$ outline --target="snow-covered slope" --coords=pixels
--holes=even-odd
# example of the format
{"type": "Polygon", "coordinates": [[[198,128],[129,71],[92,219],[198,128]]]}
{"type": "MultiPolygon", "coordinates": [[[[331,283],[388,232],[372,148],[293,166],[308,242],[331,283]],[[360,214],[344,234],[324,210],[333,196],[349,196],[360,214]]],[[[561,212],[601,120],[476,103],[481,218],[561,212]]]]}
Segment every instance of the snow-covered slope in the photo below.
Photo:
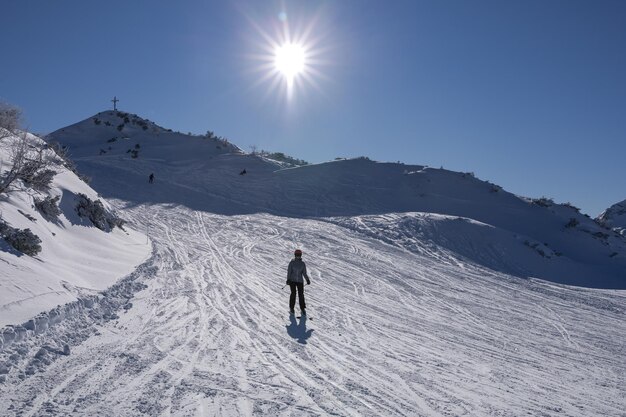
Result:
{"type": "MultiPolygon", "coordinates": [[[[408,243],[402,234],[388,235],[382,240],[371,236],[387,234],[388,222],[364,221],[370,236],[323,220],[280,217],[267,214],[224,216],[169,205],[135,206],[126,212],[127,217],[150,224],[156,252],[136,278],[147,286],[134,297],[131,308],[103,320],[100,308],[84,309],[46,334],[12,345],[10,351],[0,352],[0,366],[10,367],[4,386],[0,384],[0,415],[91,416],[329,416],[622,416],[626,406],[624,394],[626,314],[625,292],[566,287],[537,280],[523,280],[463,261],[452,251],[418,239],[408,243]],[[283,288],[287,264],[294,247],[301,247],[313,282],[306,289],[309,320],[288,317],[288,290],[283,288]],[[63,354],[64,345],[69,344],[70,355],[63,354]],[[406,251],[412,242],[418,250],[406,251]]],[[[465,221],[451,220],[450,227],[463,232],[465,221]]],[[[114,292],[103,297],[103,302],[120,297],[114,292]]],[[[407,216],[406,222],[419,221],[421,216],[407,216]]],[[[447,222],[446,217],[435,217],[436,222],[447,222]]]]}
{"type": "Polygon", "coordinates": [[[176,134],[129,115],[107,112],[51,135],[69,147],[81,170],[93,177],[93,186],[141,230],[148,230],[155,251],[137,270],[100,294],[87,294],[24,325],[0,329],[0,415],[15,416],[246,416],[250,415],[429,416],[623,416],[626,332],[626,297],[623,291],[574,287],[545,281],[623,288],[624,240],[568,206],[520,198],[468,174],[359,159],[288,169],[217,140],[176,134]],[[312,283],[306,287],[308,319],[287,315],[288,291],[284,286],[287,264],[295,247],[303,248],[312,283]],[[56,324],[50,328],[36,327],[39,322],[56,324]],[[150,172],[157,176],[153,184],[147,183],[150,172]],[[118,131],[125,136],[108,143],[118,131]],[[124,116],[130,121],[116,130],[124,116]]]}
{"type": "Polygon", "coordinates": [[[620,202],[613,205],[598,216],[598,222],[614,230],[624,236],[626,236],[626,200],[620,202]]]}
{"type": "MultiPolygon", "coordinates": [[[[572,206],[555,204],[547,199],[530,200],[508,193],[497,186],[475,178],[471,174],[395,163],[379,163],[361,158],[283,169],[276,163],[258,156],[245,154],[232,145],[216,140],[170,132],[138,117],[118,112],[105,112],[52,133],[48,139],[66,145],[82,172],[93,177],[93,185],[104,197],[122,200],[129,204],[160,203],[182,204],[193,209],[228,215],[265,212],[290,217],[327,217],[373,215],[414,212],[433,213],[473,220],[467,223],[467,247],[457,248],[459,254],[474,262],[523,277],[537,277],[555,282],[602,288],[626,288],[626,244],[623,238],[580,213],[572,206]],[[468,247],[500,247],[497,258],[468,247]],[[156,176],[155,184],[147,184],[151,172],[156,176]],[[239,175],[245,168],[247,175],[239,175]]],[[[441,222],[435,217],[423,219],[416,227],[427,223],[435,243],[441,241],[436,232],[441,222]]],[[[445,239],[455,239],[454,233],[445,239]]]]}
{"type": "MultiPolygon", "coordinates": [[[[137,265],[147,258],[151,250],[144,235],[133,230],[131,224],[123,231],[118,228],[105,232],[94,227],[88,219],[78,216],[76,212],[77,194],[83,194],[94,201],[99,199],[97,193],[74,174],[59,163],[52,168],[57,172],[48,191],[36,191],[21,184],[19,188],[0,196],[0,217],[12,227],[19,229],[30,229],[41,241],[41,252],[33,257],[22,254],[0,239],[0,325],[23,323],[38,313],[75,300],[80,296],[105,289],[117,280],[133,271],[137,265]],[[60,197],[58,205],[61,211],[59,218],[49,218],[34,207],[35,198],[40,200],[47,196],[60,197]]],[[[3,163],[3,171],[10,168],[10,143],[19,138],[9,137],[0,142],[0,159],[3,163]]],[[[28,140],[34,143],[45,144],[41,139],[29,134],[28,140]]],[[[107,202],[103,201],[104,207],[109,207],[107,202]]]]}

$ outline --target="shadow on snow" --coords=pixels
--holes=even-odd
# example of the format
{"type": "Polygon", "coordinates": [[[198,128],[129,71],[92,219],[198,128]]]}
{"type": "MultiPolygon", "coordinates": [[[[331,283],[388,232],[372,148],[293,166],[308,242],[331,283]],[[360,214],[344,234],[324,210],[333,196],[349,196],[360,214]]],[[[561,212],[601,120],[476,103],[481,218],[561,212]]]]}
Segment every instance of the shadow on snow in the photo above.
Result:
{"type": "Polygon", "coordinates": [[[286,326],[287,332],[291,338],[298,340],[296,342],[303,344],[307,344],[307,340],[311,337],[314,330],[312,329],[307,330],[306,325],[306,316],[302,316],[299,323],[294,315],[290,315],[290,324],[286,326]]]}

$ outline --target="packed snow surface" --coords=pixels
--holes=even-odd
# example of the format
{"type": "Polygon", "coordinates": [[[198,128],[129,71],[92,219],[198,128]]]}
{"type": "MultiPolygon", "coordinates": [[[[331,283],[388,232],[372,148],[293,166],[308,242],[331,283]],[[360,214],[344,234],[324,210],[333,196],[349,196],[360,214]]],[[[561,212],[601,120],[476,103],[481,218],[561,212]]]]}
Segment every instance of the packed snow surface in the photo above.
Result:
{"type": "MultiPolygon", "coordinates": [[[[535,280],[524,280],[461,261],[453,252],[434,245],[422,244],[410,251],[397,239],[378,240],[360,232],[321,220],[278,217],[267,214],[224,216],[177,207],[152,205],[131,208],[130,217],[149,224],[156,254],[145,266],[144,289],[136,294],[131,307],[115,319],[84,325],[91,317],[57,326],[58,346],[81,331],[92,336],[47,366],[30,361],[32,376],[11,372],[0,394],[0,415],[108,415],[112,416],[263,415],[402,415],[411,416],[476,415],[621,416],[624,410],[624,346],[626,297],[623,292],[566,287],[535,280]],[[290,251],[301,246],[313,283],[306,287],[309,320],[288,317],[288,291],[283,288],[290,251]]],[[[377,226],[371,218],[366,228],[369,233],[377,226]]],[[[37,352],[32,340],[22,344],[37,352]]]]}
{"type": "Polygon", "coordinates": [[[244,153],[224,140],[182,135],[123,112],[104,112],[49,136],[67,146],[82,172],[93,177],[93,187],[113,204],[136,230],[147,231],[154,252],[142,265],[103,292],[81,294],[76,301],[0,330],[0,416],[238,416],[242,415],[437,416],[623,416],[626,409],[626,251],[623,237],[579,213],[573,206],[518,197],[466,173],[357,159],[283,170],[280,163],[244,153]],[[286,268],[295,247],[303,250],[312,283],[306,289],[308,316],[289,316],[286,268]],[[154,184],[147,183],[150,172],[156,174],[154,184]]]}

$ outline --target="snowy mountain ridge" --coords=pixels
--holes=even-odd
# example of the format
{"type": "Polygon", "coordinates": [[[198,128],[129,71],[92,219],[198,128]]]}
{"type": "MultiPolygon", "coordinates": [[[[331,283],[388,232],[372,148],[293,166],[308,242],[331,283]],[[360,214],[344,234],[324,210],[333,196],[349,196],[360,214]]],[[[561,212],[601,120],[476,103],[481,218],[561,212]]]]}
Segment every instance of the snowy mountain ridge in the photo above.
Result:
{"type": "Polygon", "coordinates": [[[626,236],[626,199],[613,205],[606,210],[598,216],[597,221],[602,224],[610,228],[624,236],[626,236]]]}
{"type": "MultiPolygon", "coordinates": [[[[468,223],[468,227],[476,229],[472,242],[495,246],[502,245],[512,250],[501,252],[502,260],[487,261],[480,251],[462,251],[468,259],[492,268],[496,262],[502,271],[525,277],[536,277],[556,282],[600,288],[626,288],[626,242],[623,237],[584,215],[569,204],[556,204],[548,199],[529,199],[514,195],[491,183],[477,179],[471,174],[413,165],[374,162],[364,157],[289,168],[261,156],[243,153],[239,148],[225,141],[170,132],[136,116],[121,112],[104,112],[52,133],[47,138],[66,146],[82,172],[93,177],[93,186],[105,197],[124,201],[128,204],[181,204],[193,209],[228,215],[266,212],[282,216],[324,218],[328,217],[385,215],[389,213],[433,213],[470,219],[500,230],[497,237],[475,223],[468,223]],[[156,173],[156,184],[148,184],[149,173],[156,173]]],[[[433,232],[429,238],[439,241],[433,232]]]]}

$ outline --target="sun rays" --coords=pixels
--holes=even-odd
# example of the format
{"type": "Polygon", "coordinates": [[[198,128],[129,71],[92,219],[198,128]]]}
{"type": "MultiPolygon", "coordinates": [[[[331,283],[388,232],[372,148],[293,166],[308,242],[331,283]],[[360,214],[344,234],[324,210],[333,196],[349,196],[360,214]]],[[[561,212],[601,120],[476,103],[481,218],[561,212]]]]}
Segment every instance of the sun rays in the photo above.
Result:
{"type": "Polygon", "coordinates": [[[278,94],[290,100],[297,94],[303,94],[308,89],[313,88],[320,91],[318,81],[324,77],[321,72],[323,49],[320,47],[322,36],[319,32],[315,37],[319,15],[313,16],[306,22],[291,22],[286,12],[282,10],[270,24],[262,25],[253,18],[247,18],[256,31],[256,38],[253,43],[260,52],[253,54],[254,66],[254,71],[257,75],[256,85],[267,85],[267,95],[278,94]]]}

